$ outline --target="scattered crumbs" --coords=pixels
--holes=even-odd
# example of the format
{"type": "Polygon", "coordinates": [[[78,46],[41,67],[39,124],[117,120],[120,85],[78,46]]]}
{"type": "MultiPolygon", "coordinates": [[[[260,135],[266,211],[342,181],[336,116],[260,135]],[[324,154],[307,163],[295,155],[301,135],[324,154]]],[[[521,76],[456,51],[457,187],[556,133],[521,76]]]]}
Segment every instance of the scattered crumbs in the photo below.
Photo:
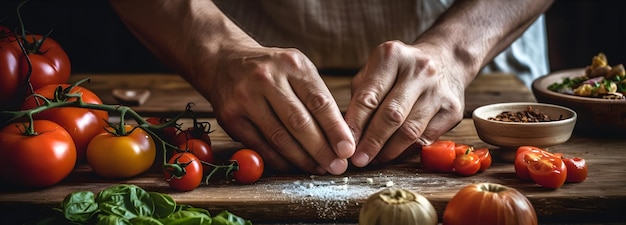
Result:
{"type": "Polygon", "coordinates": [[[385,187],[390,187],[394,186],[394,182],[390,180],[391,181],[387,181],[384,186],[385,187]]]}
{"type": "Polygon", "coordinates": [[[373,178],[367,178],[366,181],[367,184],[373,184],[374,182],[373,178]]]}

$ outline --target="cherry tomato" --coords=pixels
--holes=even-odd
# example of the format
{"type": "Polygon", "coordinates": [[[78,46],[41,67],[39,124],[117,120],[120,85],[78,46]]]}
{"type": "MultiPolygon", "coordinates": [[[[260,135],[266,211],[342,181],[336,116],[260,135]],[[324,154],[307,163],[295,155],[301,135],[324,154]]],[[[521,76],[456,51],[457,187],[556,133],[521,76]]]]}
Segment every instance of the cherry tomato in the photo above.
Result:
{"type": "Polygon", "coordinates": [[[473,183],[464,187],[455,194],[447,204],[443,214],[443,225],[523,225],[534,225],[538,224],[537,215],[531,203],[522,193],[511,187],[493,183],[473,183]]]}
{"type": "Polygon", "coordinates": [[[196,189],[200,185],[203,178],[203,169],[199,159],[194,155],[190,153],[185,152],[174,154],[168,161],[169,164],[172,164],[176,163],[181,164],[185,171],[185,174],[181,177],[172,176],[172,172],[165,170],[165,177],[168,182],[169,186],[175,190],[180,191],[190,191],[196,189]]]}
{"type": "MultiPolygon", "coordinates": [[[[173,143],[173,141],[177,134],[178,130],[176,126],[168,126],[159,131],[159,135],[163,140],[169,143],[173,143]]],[[[150,117],[146,119],[147,122],[153,125],[160,125],[169,122],[168,118],[161,117],[161,118],[154,117],[150,117]]]]}
{"type": "Polygon", "coordinates": [[[27,83],[27,77],[29,69],[29,63],[22,51],[19,43],[22,43],[28,55],[32,68],[29,81],[34,90],[49,84],[57,84],[66,83],[69,79],[71,68],[69,57],[61,46],[54,40],[50,36],[45,38],[41,35],[33,35],[35,34],[17,38],[12,36],[0,40],[0,105],[4,108],[8,104],[12,104],[7,108],[18,107],[24,96],[28,95],[26,87],[27,83]]]}
{"type": "Polygon", "coordinates": [[[421,161],[422,167],[426,170],[430,171],[443,172],[452,172],[454,167],[454,159],[456,158],[455,145],[454,141],[444,140],[439,140],[432,144],[428,145],[422,146],[421,155],[421,161]]]}
{"type": "Polygon", "coordinates": [[[263,173],[264,169],[264,163],[262,157],[255,151],[251,149],[240,149],[231,156],[230,161],[235,161],[237,164],[237,169],[233,171],[232,176],[234,177],[235,181],[241,184],[250,184],[255,182],[260,179],[263,173]]]}
{"type": "MultiPolygon", "coordinates": [[[[101,110],[97,110],[72,107],[61,107],[48,109],[34,115],[34,119],[42,119],[54,121],[66,129],[72,137],[76,146],[77,159],[80,163],[86,161],[86,153],[87,147],[92,138],[105,131],[103,128],[107,126],[108,116],[108,112],[101,110]]],[[[81,94],[83,102],[93,104],[102,104],[101,99],[94,93],[86,88],[78,86],[74,86],[68,93],[73,94],[81,94]]],[[[35,90],[34,93],[38,94],[48,99],[54,99],[56,89],[60,86],[65,89],[69,87],[69,84],[50,84],[35,90]]],[[[22,105],[22,109],[33,109],[44,103],[41,99],[31,96],[26,99],[22,105]]],[[[76,97],[64,100],[69,102],[76,101],[76,97]]]]}
{"type": "Polygon", "coordinates": [[[5,126],[0,132],[0,180],[20,187],[33,188],[37,188],[48,187],[58,183],[70,174],[74,168],[76,161],[76,151],[75,146],[69,133],[59,125],[51,121],[43,120],[34,120],[33,127],[36,135],[24,135],[25,129],[24,124],[20,123],[15,123],[5,126]]]}
{"type": "Polygon", "coordinates": [[[183,130],[176,135],[173,141],[174,146],[175,145],[180,145],[186,142],[187,140],[192,139],[199,139],[203,140],[209,144],[210,146],[211,144],[211,140],[208,134],[210,132],[200,128],[190,127],[185,130],[183,130]]]}
{"type": "Polygon", "coordinates": [[[465,176],[470,176],[475,174],[480,170],[481,166],[481,162],[479,157],[475,154],[468,148],[464,154],[456,156],[456,157],[454,161],[454,170],[459,174],[465,176]]]}
{"type": "Polygon", "coordinates": [[[567,168],[561,158],[561,154],[554,154],[539,148],[531,146],[523,146],[518,149],[514,165],[516,173],[521,180],[531,180],[543,187],[550,188],[559,188],[564,184],[567,174],[567,168]]]}
{"type": "Polygon", "coordinates": [[[519,178],[523,180],[528,181],[532,180],[529,173],[528,169],[528,165],[530,161],[537,161],[543,154],[544,150],[540,148],[532,146],[520,146],[516,153],[516,158],[514,162],[514,166],[516,174],[519,178]]]}
{"type": "Polygon", "coordinates": [[[472,146],[464,144],[455,143],[455,152],[456,156],[463,155],[466,153],[467,149],[473,148],[472,147],[472,146]]]}
{"type": "Polygon", "coordinates": [[[128,135],[120,136],[106,132],[102,133],[94,137],[87,147],[87,161],[96,174],[106,178],[127,178],[135,176],[148,170],[152,165],[155,159],[156,153],[156,149],[155,144],[151,136],[147,134],[144,130],[137,128],[133,130],[132,126],[126,124],[125,129],[128,135]]]}
{"type": "Polygon", "coordinates": [[[492,161],[492,157],[488,148],[479,148],[473,150],[474,154],[476,154],[480,160],[480,164],[481,164],[479,172],[482,172],[486,170],[491,167],[492,161]]]}
{"type": "MultiPolygon", "coordinates": [[[[204,162],[210,163],[214,163],[214,154],[212,149],[210,145],[204,141],[199,139],[190,139],[186,141],[188,142],[182,144],[178,146],[180,150],[188,151],[190,153],[194,155],[200,160],[204,162]]],[[[206,165],[203,164],[203,167],[204,171],[209,171],[211,170],[210,166],[206,165]]]]}
{"type": "Polygon", "coordinates": [[[562,186],[565,182],[567,175],[567,168],[565,164],[560,157],[543,157],[536,161],[530,161],[528,168],[532,180],[538,184],[543,187],[550,188],[558,188],[562,186]]]}
{"type": "Polygon", "coordinates": [[[567,173],[566,182],[576,183],[579,182],[586,180],[588,173],[588,166],[586,162],[583,158],[579,157],[576,157],[572,158],[563,158],[563,160],[567,168],[567,173]]]}

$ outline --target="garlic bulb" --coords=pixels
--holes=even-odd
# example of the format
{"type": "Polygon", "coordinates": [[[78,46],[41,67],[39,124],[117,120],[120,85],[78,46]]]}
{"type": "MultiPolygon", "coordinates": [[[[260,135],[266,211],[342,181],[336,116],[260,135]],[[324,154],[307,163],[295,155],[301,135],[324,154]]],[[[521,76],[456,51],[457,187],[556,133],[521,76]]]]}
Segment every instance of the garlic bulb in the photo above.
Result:
{"type": "Polygon", "coordinates": [[[405,189],[386,188],[370,196],[360,210],[359,221],[359,225],[435,225],[439,222],[436,211],[432,204],[423,196],[405,189]]]}

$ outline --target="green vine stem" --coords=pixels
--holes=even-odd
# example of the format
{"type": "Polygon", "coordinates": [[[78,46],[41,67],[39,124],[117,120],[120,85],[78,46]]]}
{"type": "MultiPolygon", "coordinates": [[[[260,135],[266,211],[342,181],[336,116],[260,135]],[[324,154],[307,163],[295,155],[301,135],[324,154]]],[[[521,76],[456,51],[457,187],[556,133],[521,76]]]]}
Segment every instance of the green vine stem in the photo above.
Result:
{"type": "MultiPolygon", "coordinates": [[[[77,82],[64,89],[60,85],[55,92],[55,96],[52,100],[38,94],[33,94],[32,97],[37,99],[39,106],[28,110],[12,111],[4,111],[0,112],[3,116],[1,118],[10,118],[4,121],[0,121],[0,127],[3,127],[15,121],[19,121],[23,118],[27,118],[28,125],[23,123],[24,127],[24,135],[37,135],[33,129],[34,115],[43,111],[55,108],[66,107],[72,107],[96,110],[102,110],[111,113],[118,113],[120,117],[120,121],[117,125],[110,123],[108,124],[113,130],[104,128],[105,131],[119,136],[124,136],[138,128],[142,129],[151,135],[154,139],[160,143],[164,152],[163,157],[163,169],[170,171],[175,177],[181,177],[186,174],[185,165],[181,163],[175,163],[171,164],[167,163],[167,152],[169,148],[180,152],[184,152],[189,150],[182,150],[162,139],[155,131],[160,130],[166,127],[174,126],[179,127],[176,123],[178,120],[186,116],[194,116],[191,107],[192,103],[189,103],[184,112],[177,115],[165,123],[155,125],[150,123],[130,107],[122,105],[113,105],[85,103],[80,93],[69,93],[71,89],[79,84],[88,80],[86,79],[77,82]],[[127,132],[124,128],[128,117],[138,123],[131,131],[127,132]]],[[[201,163],[212,166],[214,169],[206,178],[207,184],[210,176],[219,170],[225,169],[227,174],[238,168],[234,163],[223,165],[218,165],[205,162],[201,163]]]]}

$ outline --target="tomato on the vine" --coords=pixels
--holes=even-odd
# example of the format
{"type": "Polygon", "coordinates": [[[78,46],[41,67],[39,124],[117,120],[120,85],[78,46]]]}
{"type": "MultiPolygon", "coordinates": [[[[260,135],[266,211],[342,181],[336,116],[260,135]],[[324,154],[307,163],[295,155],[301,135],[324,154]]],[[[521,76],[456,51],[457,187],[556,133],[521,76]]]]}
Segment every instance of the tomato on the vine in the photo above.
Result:
{"type": "Polygon", "coordinates": [[[169,164],[179,164],[185,170],[185,174],[180,177],[173,176],[172,172],[165,170],[165,178],[168,182],[169,186],[175,190],[180,191],[190,191],[195,189],[201,184],[203,176],[203,169],[199,159],[194,155],[190,153],[184,152],[180,152],[182,153],[177,153],[170,157],[168,161],[169,164]]]}
{"type": "Polygon", "coordinates": [[[465,176],[470,176],[476,174],[481,168],[481,162],[479,156],[472,152],[470,148],[468,148],[464,154],[456,156],[456,157],[454,161],[454,170],[459,174],[465,176]]]}
{"type": "Polygon", "coordinates": [[[52,38],[45,36],[33,34],[29,34],[24,36],[9,36],[0,40],[0,103],[3,109],[9,105],[8,108],[18,107],[24,97],[29,94],[27,87],[29,81],[33,89],[37,89],[49,84],[57,84],[66,83],[69,79],[71,68],[69,57],[61,46],[52,38]],[[24,48],[29,59],[24,55],[20,43],[24,48]],[[30,67],[30,77],[28,77],[29,71],[30,67]]]}
{"type": "MultiPolygon", "coordinates": [[[[210,163],[214,163],[214,154],[212,149],[210,145],[204,141],[199,139],[190,139],[186,141],[188,142],[182,144],[178,146],[180,150],[187,151],[192,154],[194,155],[200,160],[204,162],[210,163]]],[[[206,171],[210,171],[210,166],[206,165],[203,164],[203,169],[206,171]]]]}
{"type": "Polygon", "coordinates": [[[125,125],[126,135],[120,136],[107,132],[102,133],[94,137],[87,147],[86,157],[89,164],[96,174],[108,178],[127,178],[135,176],[148,170],[154,162],[156,154],[156,147],[152,137],[143,130],[139,128],[135,128],[129,125],[125,125]]]}
{"type": "Polygon", "coordinates": [[[564,156],[563,161],[567,168],[567,173],[566,182],[576,183],[579,182],[586,180],[588,173],[588,166],[585,160],[582,157],[566,158],[564,156]]]}
{"type": "Polygon", "coordinates": [[[453,171],[454,165],[454,159],[456,158],[455,145],[454,141],[446,140],[439,140],[430,145],[426,145],[422,146],[421,155],[421,161],[422,167],[426,170],[430,171],[443,172],[449,172],[453,171]]]}
{"type": "MultiPolygon", "coordinates": [[[[107,126],[108,116],[108,111],[72,107],[60,107],[58,108],[50,108],[34,115],[34,119],[43,119],[53,121],[65,128],[69,132],[73,139],[76,146],[77,156],[77,160],[81,162],[85,161],[87,147],[92,138],[105,131],[103,127],[107,126]]],[[[69,90],[67,90],[69,94],[80,94],[83,102],[93,104],[102,104],[101,99],[94,93],[86,88],[78,86],[75,86],[69,90]]],[[[68,84],[50,84],[35,90],[34,93],[42,96],[48,99],[54,99],[56,90],[60,86],[65,90],[71,86],[68,84]]],[[[25,99],[21,107],[23,110],[32,109],[44,104],[44,101],[33,95],[25,99]]],[[[76,98],[64,99],[69,102],[76,101],[76,98]]]]}
{"type": "Polygon", "coordinates": [[[70,134],[63,128],[59,125],[51,121],[43,120],[34,120],[33,125],[35,135],[25,135],[26,127],[29,123],[15,123],[5,126],[0,132],[0,179],[20,187],[33,188],[39,188],[51,186],[58,183],[70,174],[74,168],[76,161],[76,149],[70,134]]]}
{"type": "MultiPolygon", "coordinates": [[[[178,130],[178,128],[174,125],[175,126],[171,126],[165,127],[158,133],[160,137],[164,139],[164,141],[168,142],[169,143],[173,143],[173,141],[177,134],[178,130]]],[[[150,117],[146,119],[146,123],[147,122],[153,125],[161,125],[169,122],[169,119],[164,117],[150,117]]]]}
{"type": "Polygon", "coordinates": [[[173,141],[174,146],[175,145],[179,145],[184,144],[187,140],[194,139],[199,139],[204,141],[211,145],[211,140],[209,134],[208,136],[209,131],[204,130],[203,128],[190,127],[188,128],[180,131],[175,137],[173,141]]]}
{"type": "Polygon", "coordinates": [[[255,182],[259,180],[263,173],[264,169],[264,163],[262,157],[255,151],[251,149],[240,149],[233,154],[230,158],[230,161],[236,161],[237,167],[232,173],[233,178],[234,176],[235,181],[241,184],[250,184],[255,182]]]}

